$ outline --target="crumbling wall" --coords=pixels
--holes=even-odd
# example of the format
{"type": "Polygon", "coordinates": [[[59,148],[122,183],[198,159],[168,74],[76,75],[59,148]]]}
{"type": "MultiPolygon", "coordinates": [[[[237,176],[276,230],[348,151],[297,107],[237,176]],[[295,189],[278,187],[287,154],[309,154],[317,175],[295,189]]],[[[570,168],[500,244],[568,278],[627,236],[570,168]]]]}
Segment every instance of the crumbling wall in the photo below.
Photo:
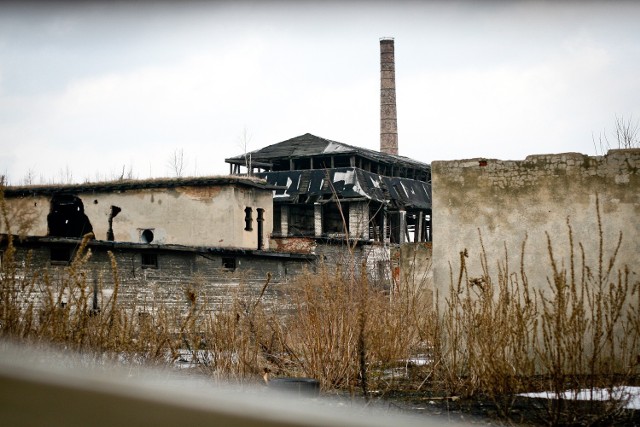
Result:
{"type": "Polygon", "coordinates": [[[451,277],[457,280],[461,262],[461,253],[467,250],[465,260],[470,274],[479,276],[482,272],[481,257],[484,248],[489,272],[496,278],[498,263],[508,257],[509,271],[518,273],[520,269],[522,246],[526,239],[523,261],[529,284],[539,288],[546,287],[551,272],[548,238],[559,266],[569,269],[571,254],[571,246],[569,240],[569,225],[572,231],[574,256],[579,260],[579,243],[584,248],[585,264],[597,268],[599,255],[598,205],[601,219],[604,259],[605,264],[614,252],[621,232],[622,240],[617,257],[616,270],[626,264],[636,273],[632,280],[638,280],[640,244],[640,149],[609,150],[606,156],[592,157],[575,153],[528,156],[524,161],[505,161],[485,159],[432,162],[433,196],[433,239],[434,283],[442,295],[448,292],[451,277]]]}
{"type": "MultiPolygon", "coordinates": [[[[310,260],[262,257],[222,254],[204,254],[185,251],[163,251],[157,254],[157,268],[144,268],[141,254],[149,252],[130,249],[112,251],[116,262],[119,286],[118,298],[123,307],[145,312],[161,305],[187,310],[189,304],[186,292],[192,289],[198,296],[198,302],[207,301],[209,309],[215,310],[230,306],[235,296],[254,299],[260,294],[269,276],[270,284],[265,291],[263,299],[266,305],[285,305],[290,302],[286,295],[287,282],[293,276],[313,267],[310,260]],[[224,268],[224,258],[235,259],[235,269],[224,268]]],[[[41,299],[47,294],[46,286],[51,286],[55,296],[64,277],[68,277],[67,264],[51,264],[49,245],[26,245],[17,245],[15,254],[20,278],[25,272],[24,268],[30,262],[40,274],[33,280],[41,299]]],[[[91,294],[94,283],[100,288],[102,297],[99,305],[103,306],[114,292],[114,272],[106,247],[94,246],[91,250],[91,256],[81,269],[86,277],[87,292],[91,294]]]]}
{"type": "MultiPolygon", "coordinates": [[[[5,197],[11,216],[12,230],[15,234],[26,217],[30,222],[30,228],[25,234],[35,236],[79,237],[85,232],[93,231],[97,240],[111,240],[121,242],[186,245],[190,246],[231,247],[250,249],[269,249],[269,236],[273,227],[273,205],[271,190],[231,185],[213,185],[200,187],[146,188],[123,191],[97,192],[92,191],[70,193],[69,189],[60,195],[46,196],[5,197]],[[261,230],[262,240],[257,236],[261,230]]],[[[0,231],[4,233],[5,229],[1,225],[0,231]]]]}

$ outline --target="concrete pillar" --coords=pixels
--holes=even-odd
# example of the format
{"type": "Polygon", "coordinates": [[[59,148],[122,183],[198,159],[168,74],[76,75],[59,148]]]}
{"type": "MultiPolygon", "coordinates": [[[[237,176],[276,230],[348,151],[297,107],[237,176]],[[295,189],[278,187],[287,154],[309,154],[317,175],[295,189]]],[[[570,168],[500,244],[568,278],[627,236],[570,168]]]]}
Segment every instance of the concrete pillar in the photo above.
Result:
{"type": "Polygon", "coordinates": [[[314,233],[315,237],[321,237],[322,235],[322,204],[318,202],[314,203],[314,233]]]}
{"type": "Polygon", "coordinates": [[[284,204],[280,206],[281,212],[281,235],[286,236],[290,233],[288,233],[289,211],[289,206],[284,204]]]}
{"type": "Polygon", "coordinates": [[[407,232],[406,211],[401,209],[398,213],[398,217],[399,237],[398,242],[401,244],[406,242],[407,241],[406,236],[407,232]]]}
{"type": "Polygon", "coordinates": [[[424,215],[422,211],[419,211],[415,231],[415,242],[421,242],[422,240],[423,231],[424,223],[424,215]]]}

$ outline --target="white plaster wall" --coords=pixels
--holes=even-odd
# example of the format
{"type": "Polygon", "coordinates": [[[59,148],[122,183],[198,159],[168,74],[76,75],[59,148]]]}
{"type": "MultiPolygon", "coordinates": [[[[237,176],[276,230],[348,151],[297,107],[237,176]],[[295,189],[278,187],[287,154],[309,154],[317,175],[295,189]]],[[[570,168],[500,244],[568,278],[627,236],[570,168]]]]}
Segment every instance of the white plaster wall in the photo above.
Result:
{"type": "MultiPolygon", "coordinates": [[[[5,201],[7,209],[7,215],[12,234],[21,234],[21,225],[27,226],[26,233],[28,235],[46,236],[48,227],[47,224],[47,216],[50,206],[48,197],[38,196],[32,196],[18,199],[6,198],[5,201]]],[[[5,234],[8,232],[4,219],[0,221],[0,233],[5,234]]]]}
{"type": "Polygon", "coordinates": [[[550,239],[554,256],[560,268],[570,269],[571,259],[568,223],[572,228],[575,262],[579,261],[579,243],[583,246],[587,265],[598,268],[599,240],[596,199],[600,206],[603,241],[604,264],[612,257],[621,231],[622,241],[614,271],[627,265],[635,272],[632,281],[640,278],[640,150],[612,150],[604,157],[591,157],[574,153],[551,155],[529,156],[525,161],[507,161],[476,159],[432,162],[433,198],[433,249],[434,283],[442,296],[448,294],[451,275],[457,280],[460,264],[460,252],[467,250],[468,256],[465,260],[471,277],[482,275],[480,235],[483,241],[489,272],[495,280],[499,264],[508,253],[508,265],[511,272],[520,273],[522,244],[525,239],[524,266],[530,285],[545,289],[551,269],[547,235],[550,239]]]}
{"type": "MultiPolygon", "coordinates": [[[[84,205],[84,211],[91,223],[97,240],[107,240],[108,222],[111,205],[118,206],[122,210],[113,220],[113,229],[116,241],[129,242],[142,242],[140,235],[142,230],[151,229],[154,234],[153,244],[172,244],[202,246],[236,247],[250,249],[257,249],[258,240],[257,209],[264,208],[263,248],[268,250],[270,233],[273,227],[273,207],[271,191],[242,186],[220,185],[221,186],[141,189],[120,192],[98,193],[77,193],[84,205]],[[251,207],[253,211],[253,231],[245,231],[245,207],[251,207]]],[[[7,199],[7,204],[15,209],[26,204],[38,203],[30,209],[34,212],[35,220],[34,225],[28,234],[36,236],[47,236],[47,218],[50,208],[49,197],[7,199]]]]}
{"type": "Polygon", "coordinates": [[[200,246],[224,246],[257,249],[257,208],[265,209],[264,239],[266,249],[268,245],[268,233],[272,228],[272,200],[270,192],[249,188],[226,186],[217,187],[187,187],[168,189],[150,189],[130,191],[119,193],[106,193],[80,196],[85,206],[85,212],[91,222],[97,238],[106,239],[109,212],[112,205],[119,206],[122,210],[113,220],[113,229],[116,241],[141,242],[140,232],[145,229],[151,229],[154,234],[153,244],[176,244],[200,246]],[[253,211],[253,231],[245,231],[245,207],[251,207],[253,211]]]}

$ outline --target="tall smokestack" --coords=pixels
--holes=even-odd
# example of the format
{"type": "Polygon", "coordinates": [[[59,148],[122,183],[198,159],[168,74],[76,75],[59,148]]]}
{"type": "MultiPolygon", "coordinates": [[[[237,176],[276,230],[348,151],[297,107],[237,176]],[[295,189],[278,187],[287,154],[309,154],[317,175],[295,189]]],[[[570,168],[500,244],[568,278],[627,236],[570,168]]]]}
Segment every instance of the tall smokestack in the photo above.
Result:
{"type": "Polygon", "coordinates": [[[384,153],[398,155],[398,150],[397,114],[396,103],[395,76],[394,45],[394,38],[380,38],[380,47],[381,77],[380,110],[380,151],[384,153]]]}

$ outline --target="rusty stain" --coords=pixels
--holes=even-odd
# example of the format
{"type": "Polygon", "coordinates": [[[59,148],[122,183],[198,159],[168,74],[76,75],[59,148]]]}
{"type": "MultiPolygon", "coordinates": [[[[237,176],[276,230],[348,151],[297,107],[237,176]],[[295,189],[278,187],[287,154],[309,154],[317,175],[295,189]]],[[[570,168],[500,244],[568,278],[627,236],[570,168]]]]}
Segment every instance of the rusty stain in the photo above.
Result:
{"type": "Polygon", "coordinates": [[[222,191],[222,187],[218,186],[212,186],[210,187],[184,187],[177,189],[178,192],[186,195],[191,198],[196,199],[202,201],[211,201],[215,197],[222,191]]]}

